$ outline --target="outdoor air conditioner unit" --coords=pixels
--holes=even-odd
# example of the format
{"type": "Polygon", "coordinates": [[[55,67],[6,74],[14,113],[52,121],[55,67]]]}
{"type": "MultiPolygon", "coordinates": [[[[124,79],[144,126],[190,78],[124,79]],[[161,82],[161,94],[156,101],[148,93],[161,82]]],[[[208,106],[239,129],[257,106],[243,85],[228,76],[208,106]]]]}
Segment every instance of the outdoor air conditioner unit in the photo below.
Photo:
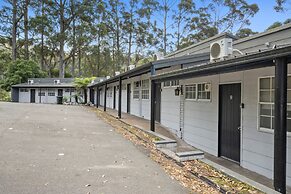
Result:
{"type": "Polygon", "coordinates": [[[233,48],[232,39],[230,38],[224,38],[220,40],[215,42],[211,43],[210,48],[210,61],[212,62],[217,60],[221,60],[226,58],[233,54],[233,48]]]}
{"type": "Polygon", "coordinates": [[[131,70],[135,68],[135,65],[130,65],[128,66],[129,70],[131,70]]]}
{"type": "Polygon", "coordinates": [[[28,84],[33,84],[34,82],[34,80],[28,80],[28,84]]]}
{"type": "Polygon", "coordinates": [[[212,84],[209,83],[205,84],[205,90],[206,92],[210,92],[211,90],[211,85],[212,84]]]}

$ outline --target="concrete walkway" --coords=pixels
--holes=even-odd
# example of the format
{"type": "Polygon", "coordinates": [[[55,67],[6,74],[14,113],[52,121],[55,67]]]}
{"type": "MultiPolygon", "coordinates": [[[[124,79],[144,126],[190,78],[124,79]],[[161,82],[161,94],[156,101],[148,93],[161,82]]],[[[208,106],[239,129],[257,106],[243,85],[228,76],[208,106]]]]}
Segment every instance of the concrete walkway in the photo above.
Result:
{"type": "MultiPolygon", "coordinates": [[[[266,177],[252,171],[246,169],[233,162],[227,160],[219,157],[216,157],[205,152],[205,161],[209,160],[213,165],[212,166],[220,170],[219,166],[223,167],[222,171],[232,176],[239,173],[240,177],[234,176],[240,180],[256,187],[267,193],[277,193],[273,189],[273,181],[266,177]]],[[[185,151],[189,150],[193,150],[193,147],[188,144],[170,132],[167,128],[160,125],[160,124],[156,123],[156,132],[177,141],[178,150],[185,151]]],[[[150,130],[150,121],[136,116],[125,113],[122,113],[122,121],[136,127],[141,128],[145,130],[150,130]]],[[[107,113],[113,116],[117,116],[117,110],[107,108],[107,113]]],[[[287,187],[287,193],[291,193],[291,187],[287,187]]],[[[103,106],[99,108],[103,111],[103,106]]]]}
{"type": "Polygon", "coordinates": [[[136,147],[130,142],[125,139],[119,134],[115,132],[113,128],[96,117],[95,113],[86,108],[79,106],[45,105],[41,104],[28,104],[0,103],[0,193],[7,193],[11,194],[18,193],[24,194],[39,193],[66,194],[111,193],[190,193],[176,181],[171,179],[160,166],[151,160],[141,149],[136,147]]]}
{"type": "MultiPolygon", "coordinates": [[[[156,127],[155,131],[160,134],[171,139],[176,140],[177,144],[176,152],[183,152],[195,150],[196,149],[186,143],[181,139],[179,138],[164,127],[162,126],[158,123],[156,123],[156,127]]],[[[121,121],[122,121],[128,124],[144,130],[150,130],[150,121],[136,116],[125,113],[122,113],[122,116],[121,121]]],[[[115,117],[117,117],[118,113],[117,110],[116,110],[108,108],[107,107],[106,112],[109,114],[115,117]]],[[[103,109],[103,107],[99,108],[102,109],[103,109]]]]}

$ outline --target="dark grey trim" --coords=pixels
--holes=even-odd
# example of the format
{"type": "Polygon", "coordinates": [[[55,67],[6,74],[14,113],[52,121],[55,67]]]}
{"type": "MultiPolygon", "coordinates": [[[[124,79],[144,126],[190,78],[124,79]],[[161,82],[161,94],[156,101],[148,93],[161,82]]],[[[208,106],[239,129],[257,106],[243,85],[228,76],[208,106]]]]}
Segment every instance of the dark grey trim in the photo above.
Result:
{"type": "Polygon", "coordinates": [[[275,109],[275,119],[274,142],[274,182],[274,186],[275,190],[281,193],[286,193],[286,156],[287,150],[286,146],[287,130],[287,79],[288,69],[287,58],[278,58],[275,62],[275,101],[274,105],[275,109]]]}
{"type": "Polygon", "coordinates": [[[11,91],[11,98],[12,102],[19,102],[19,88],[12,88],[11,91]]]}
{"type": "Polygon", "coordinates": [[[288,61],[291,61],[291,46],[287,46],[282,48],[274,49],[250,55],[247,55],[218,62],[208,63],[202,65],[191,67],[162,74],[154,76],[150,79],[160,82],[170,80],[182,79],[186,79],[195,77],[199,77],[217,74],[233,72],[264,67],[270,66],[274,66],[273,59],[280,57],[288,56],[288,61]]]}

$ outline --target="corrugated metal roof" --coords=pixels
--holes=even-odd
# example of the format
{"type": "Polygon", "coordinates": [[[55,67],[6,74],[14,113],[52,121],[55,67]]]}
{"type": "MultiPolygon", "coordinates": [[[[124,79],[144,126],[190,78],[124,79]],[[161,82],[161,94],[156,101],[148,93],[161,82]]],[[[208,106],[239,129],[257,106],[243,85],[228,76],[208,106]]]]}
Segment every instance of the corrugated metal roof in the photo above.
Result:
{"type": "Polygon", "coordinates": [[[61,87],[74,87],[74,78],[30,78],[27,80],[33,80],[33,82],[32,84],[28,84],[28,82],[14,85],[11,87],[29,87],[33,88],[42,87],[56,87],[54,88],[61,87]],[[60,83],[58,84],[55,83],[55,80],[60,80],[60,83]]]}

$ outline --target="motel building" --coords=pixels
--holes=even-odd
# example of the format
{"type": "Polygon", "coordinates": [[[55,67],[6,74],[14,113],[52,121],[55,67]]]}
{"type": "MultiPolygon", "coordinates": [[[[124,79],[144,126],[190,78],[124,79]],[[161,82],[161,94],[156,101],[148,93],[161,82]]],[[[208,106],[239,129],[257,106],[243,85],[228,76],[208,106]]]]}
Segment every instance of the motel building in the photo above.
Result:
{"type": "Polygon", "coordinates": [[[157,122],[194,147],[211,155],[222,158],[273,180],[275,190],[284,193],[287,186],[291,186],[291,71],[291,23],[287,25],[242,39],[238,39],[232,35],[227,33],[220,34],[170,54],[161,59],[135,68],[131,66],[129,71],[114,76],[89,86],[90,100],[97,107],[116,109],[120,118],[126,113],[149,120],[153,132],[157,122]]]}
{"type": "Polygon", "coordinates": [[[72,78],[32,78],[28,79],[27,83],[23,83],[12,86],[12,92],[11,96],[13,102],[31,103],[57,104],[57,97],[62,97],[68,101],[74,103],[75,99],[76,90],[74,86],[74,79],[72,78]]]}

